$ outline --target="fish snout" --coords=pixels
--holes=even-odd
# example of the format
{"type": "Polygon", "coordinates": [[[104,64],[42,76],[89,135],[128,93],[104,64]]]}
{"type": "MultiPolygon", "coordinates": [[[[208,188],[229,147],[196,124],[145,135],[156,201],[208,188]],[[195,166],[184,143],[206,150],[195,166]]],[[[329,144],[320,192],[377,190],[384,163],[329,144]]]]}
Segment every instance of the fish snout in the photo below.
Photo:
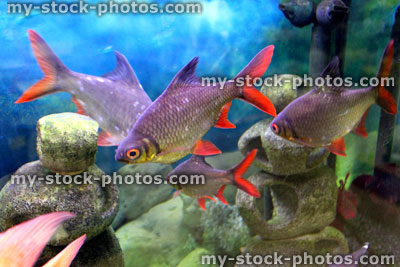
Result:
{"type": "Polygon", "coordinates": [[[124,161],[125,163],[125,159],[123,151],[117,151],[115,156],[115,160],[118,161],[124,161]]]}

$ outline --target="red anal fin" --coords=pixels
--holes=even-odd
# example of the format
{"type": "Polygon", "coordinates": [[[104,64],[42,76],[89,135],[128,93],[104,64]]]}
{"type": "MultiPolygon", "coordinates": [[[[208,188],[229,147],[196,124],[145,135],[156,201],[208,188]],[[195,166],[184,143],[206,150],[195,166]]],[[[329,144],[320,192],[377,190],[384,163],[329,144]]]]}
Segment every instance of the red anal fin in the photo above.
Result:
{"type": "Polygon", "coordinates": [[[215,202],[217,201],[213,198],[209,196],[201,196],[203,197],[198,197],[198,203],[201,208],[205,211],[206,210],[205,205],[205,199],[208,198],[214,201],[215,202]]]}
{"type": "Polygon", "coordinates": [[[329,151],[334,154],[340,156],[346,156],[345,150],[345,144],[344,137],[334,140],[328,148],[329,151]]]}
{"type": "Polygon", "coordinates": [[[224,189],[225,191],[226,185],[223,185],[218,191],[217,195],[216,196],[221,202],[227,205],[228,205],[228,203],[224,197],[223,193],[224,189]]]}
{"type": "Polygon", "coordinates": [[[118,145],[120,140],[116,137],[109,133],[104,131],[101,131],[98,136],[98,146],[116,146],[118,145]]]}
{"type": "Polygon", "coordinates": [[[369,110],[369,108],[364,114],[360,122],[357,126],[353,131],[356,134],[365,138],[368,138],[368,132],[366,130],[365,125],[365,121],[367,117],[369,110]]]}
{"type": "Polygon", "coordinates": [[[83,115],[87,115],[84,110],[82,104],[74,97],[71,98],[71,99],[74,104],[76,105],[77,109],[77,113],[83,115]]]}
{"type": "Polygon", "coordinates": [[[226,104],[222,108],[220,116],[215,126],[217,128],[224,128],[229,129],[236,128],[236,126],[228,120],[228,113],[232,102],[230,102],[226,104]]]}
{"type": "Polygon", "coordinates": [[[276,115],[276,110],[273,104],[268,98],[255,88],[253,87],[245,87],[247,86],[243,87],[243,100],[254,106],[264,112],[270,115],[275,117],[276,115]]]}
{"type": "Polygon", "coordinates": [[[196,145],[194,149],[193,154],[202,156],[206,156],[218,154],[222,153],[214,144],[209,141],[203,140],[199,140],[196,145]]]}

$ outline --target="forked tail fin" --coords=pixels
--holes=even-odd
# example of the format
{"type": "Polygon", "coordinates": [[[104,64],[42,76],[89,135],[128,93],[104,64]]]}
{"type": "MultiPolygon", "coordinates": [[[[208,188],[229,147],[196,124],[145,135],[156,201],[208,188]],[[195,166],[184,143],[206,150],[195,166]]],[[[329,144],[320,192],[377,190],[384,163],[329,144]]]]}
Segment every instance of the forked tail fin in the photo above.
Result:
{"type": "Polygon", "coordinates": [[[31,43],[32,49],[38,63],[44,74],[44,78],[35,84],[23,93],[23,95],[14,103],[22,103],[31,101],[45,95],[50,94],[57,91],[56,85],[57,81],[57,77],[59,73],[65,71],[69,71],[66,67],[53,52],[41,36],[32,30],[28,30],[29,39],[31,43]]]}
{"type": "Polygon", "coordinates": [[[234,79],[237,84],[244,83],[242,99],[247,102],[251,104],[264,112],[273,116],[276,116],[276,110],[272,102],[265,96],[255,88],[252,86],[254,83],[254,79],[261,78],[267,69],[272,59],[274,48],[273,44],[261,50],[249,63],[234,79]]]}
{"type": "Polygon", "coordinates": [[[231,169],[233,173],[234,181],[234,185],[235,185],[240,189],[244,191],[250,195],[256,197],[256,198],[260,197],[260,194],[255,186],[250,182],[241,176],[245,173],[252,163],[257,153],[257,149],[254,149],[250,152],[249,152],[245,159],[233,168],[231,169]]]}
{"type": "Polygon", "coordinates": [[[387,46],[384,53],[381,63],[380,69],[378,75],[380,85],[374,90],[377,90],[377,103],[385,112],[389,114],[393,114],[393,115],[397,113],[397,102],[390,93],[385,87],[383,83],[383,78],[389,77],[393,61],[394,48],[393,46],[394,42],[392,39],[387,46]]]}

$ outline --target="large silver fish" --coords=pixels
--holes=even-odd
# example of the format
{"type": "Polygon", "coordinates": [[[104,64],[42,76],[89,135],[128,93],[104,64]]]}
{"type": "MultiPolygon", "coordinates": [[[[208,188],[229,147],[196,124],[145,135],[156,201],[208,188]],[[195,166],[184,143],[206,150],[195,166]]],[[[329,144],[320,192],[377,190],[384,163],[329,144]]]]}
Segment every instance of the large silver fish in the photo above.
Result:
{"type": "Polygon", "coordinates": [[[34,100],[42,96],[61,91],[71,93],[73,102],[77,105],[78,113],[87,115],[99,123],[100,128],[103,130],[99,136],[99,145],[105,146],[118,145],[128,134],[133,125],[139,117],[152,102],[142,87],[135,73],[125,57],[121,54],[115,51],[117,64],[114,70],[100,77],[73,72],[66,67],[53,52],[43,39],[33,30],[28,31],[34,54],[41,68],[45,75],[45,77],[27,90],[23,94],[15,103],[21,103],[34,100]]]}

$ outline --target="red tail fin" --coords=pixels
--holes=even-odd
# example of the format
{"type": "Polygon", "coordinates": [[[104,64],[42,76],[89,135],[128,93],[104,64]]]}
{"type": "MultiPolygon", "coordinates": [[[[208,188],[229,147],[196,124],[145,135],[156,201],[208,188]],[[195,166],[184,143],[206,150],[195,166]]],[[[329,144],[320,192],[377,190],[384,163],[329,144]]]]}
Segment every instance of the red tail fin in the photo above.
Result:
{"type": "Polygon", "coordinates": [[[40,67],[45,75],[45,77],[27,90],[23,94],[15,103],[19,103],[28,102],[38,98],[45,95],[55,92],[57,73],[64,70],[68,70],[65,66],[57,57],[46,43],[42,37],[32,30],[28,30],[29,37],[34,54],[37,60],[40,67]]]}
{"type": "Polygon", "coordinates": [[[250,195],[256,197],[256,198],[260,197],[260,194],[257,189],[253,184],[246,180],[242,178],[242,176],[247,170],[250,166],[254,159],[257,153],[257,149],[254,149],[247,155],[245,159],[232,169],[233,171],[234,180],[234,184],[240,189],[244,191],[250,195]]]}
{"type": "Polygon", "coordinates": [[[70,266],[73,260],[79,251],[79,250],[83,244],[86,238],[86,235],[83,235],[71,243],[53,258],[44,265],[41,267],[66,267],[70,266]]]}
{"type": "Polygon", "coordinates": [[[378,89],[377,104],[386,112],[393,115],[397,113],[397,102],[393,97],[386,89],[383,84],[383,80],[381,78],[389,77],[391,68],[392,67],[394,50],[393,45],[394,41],[391,40],[385,50],[384,55],[381,62],[381,66],[378,74],[378,78],[380,78],[380,84],[377,89],[378,89]]]}
{"type": "Polygon", "coordinates": [[[42,215],[36,218],[20,224],[11,228],[5,232],[0,234],[0,258],[6,259],[10,261],[19,263],[19,266],[33,266],[36,261],[49,240],[56,230],[62,223],[64,221],[73,217],[74,215],[68,212],[53,212],[53,213],[42,215]]]}
{"type": "Polygon", "coordinates": [[[265,96],[252,86],[255,78],[260,78],[264,74],[268,67],[271,61],[273,54],[274,46],[272,45],[265,48],[258,53],[250,62],[235,78],[237,83],[246,83],[243,87],[243,94],[242,98],[247,102],[253,105],[266,113],[276,117],[276,111],[274,106],[272,102],[265,96]]]}

